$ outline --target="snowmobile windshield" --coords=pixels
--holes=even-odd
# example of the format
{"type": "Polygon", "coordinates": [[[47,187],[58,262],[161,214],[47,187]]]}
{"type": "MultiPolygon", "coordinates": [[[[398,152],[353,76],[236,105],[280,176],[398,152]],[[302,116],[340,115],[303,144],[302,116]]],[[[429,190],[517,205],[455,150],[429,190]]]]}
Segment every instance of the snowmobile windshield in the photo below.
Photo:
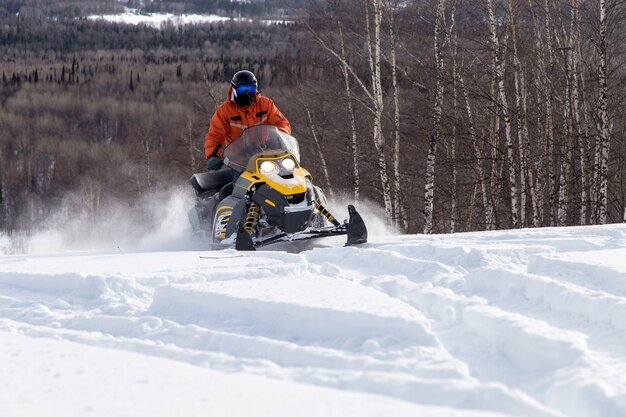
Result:
{"type": "Polygon", "coordinates": [[[273,125],[259,125],[248,128],[244,131],[242,135],[237,138],[226,147],[223,152],[224,162],[230,167],[243,173],[251,158],[255,156],[266,155],[279,156],[285,154],[291,154],[298,160],[300,159],[299,148],[297,140],[288,134],[283,132],[273,125]]]}

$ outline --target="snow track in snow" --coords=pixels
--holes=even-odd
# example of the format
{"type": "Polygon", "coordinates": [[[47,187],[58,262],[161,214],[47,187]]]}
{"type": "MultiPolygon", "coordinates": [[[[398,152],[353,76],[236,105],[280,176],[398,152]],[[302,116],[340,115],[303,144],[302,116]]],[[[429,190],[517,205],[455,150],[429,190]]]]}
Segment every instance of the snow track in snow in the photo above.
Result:
{"type": "MultiPolygon", "coordinates": [[[[272,251],[238,254],[234,251],[115,254],[95,253],[0,257],[0,339],[15,347],[0,349],[0,361],[13,361],[13,352],[44,349],[42,366],[60,367],[62,386],[80,387],[83,379],[69,375],[68,368],[116,384],[116,372],[128,365],[133,378],[121,386],[116,401],[133,405],[119,415],[165,415],[173,399],[153,386],[164,378],[142,370],[158,365],[184,386],[188,372],[200,381],[223,381],[222,397],[202,400],[202,388],[171,388],[186,405],[187,415],[202,415],[205,402],[213,411],[241,415],[248,408],[232,406],[244,388],[258,392],[244,394],[256,406],[254,415],[477,415],[603,417],[626,416],[626,226],[612,226],[473,233],[451,235],[382,237],[362,247],[318,248],[296,254],[272,251]],[[136,391],[159,396],[168,404],[159,413],[127,393],[136,391]],[[56,353],[67,349],[83,359],[70,366],[56,353]],[[111,355],[109,368],[89,365],[111,355]],[[294,395],[281,403],[281,390],[294,395]]],[[[33,415],[16,400],[7,399],[13,416],[33,415]]],[[[112,409],[93,398],[91,414],[109,416],[112,409]]],[[[56,397],[34,390],[32,394],[43,407],[55,403],[56,397]]],[[[54,385],[55,378],[32,368],[29,377],[54,385]]],[[[80,409],[67,405],[59,415],[81,415],[80,409]]],[[[16,398],[30,397],[28,392],[17,392],[16,398]]],[[[10,382],[0,374],[0,385],[10,382]]]]}

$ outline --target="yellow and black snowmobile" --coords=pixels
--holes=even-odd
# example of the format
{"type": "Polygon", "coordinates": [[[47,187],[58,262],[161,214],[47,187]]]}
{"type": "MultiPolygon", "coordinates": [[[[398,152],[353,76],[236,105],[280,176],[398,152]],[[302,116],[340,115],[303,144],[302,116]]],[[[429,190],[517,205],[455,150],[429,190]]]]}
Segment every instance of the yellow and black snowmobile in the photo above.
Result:
{"type": "Polygon", "coordinates": [[[194,174],[190,180],[197,194],[196,206],[189,214],[191,224],[195,231],[214,243],[233,244],[239,250],[251,250],[275,242],[315,238],[338,235],[347,235],[347,246],[367,242],[367,229],[361,217],[352,205],[348,206],[349,219],[340,224],[326,207],[326,199],[321,189],[313,184],[311,174],[300,165],[298,140],[271,125],[258,125],[245,130],[243,134],[227,146],[223,152],[224,168],[218,171],[194,174]]]}

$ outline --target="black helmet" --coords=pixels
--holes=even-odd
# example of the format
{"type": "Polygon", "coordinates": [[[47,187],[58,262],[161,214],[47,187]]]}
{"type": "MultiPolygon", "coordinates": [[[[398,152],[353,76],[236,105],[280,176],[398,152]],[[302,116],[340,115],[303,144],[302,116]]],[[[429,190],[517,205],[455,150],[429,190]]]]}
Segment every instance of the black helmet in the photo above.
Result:
{"type": "Polygon", "coordinates": [[[231,84],[233,92],[233,97],[235,102],[239,107],[243,107],[252,103],[256,97],[257,87],[257,80],[254,74],[251,71],[244,70],[236,72],[231,80],[231,84]]]}

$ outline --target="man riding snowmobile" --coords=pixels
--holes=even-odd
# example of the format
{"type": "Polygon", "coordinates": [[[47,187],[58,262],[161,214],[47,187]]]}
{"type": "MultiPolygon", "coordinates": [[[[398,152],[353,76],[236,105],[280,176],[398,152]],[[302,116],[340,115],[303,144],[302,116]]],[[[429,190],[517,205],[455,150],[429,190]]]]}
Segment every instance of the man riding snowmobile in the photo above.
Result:
{"type": "Polygon", "coordinates": [[[212,118],[205,142],[208,172],[193,175],[190,180],[197,197],[195,207],[189,211],[189,220],[197,236],[212,243],[234,243],[237,250],[254,250],[258,247],[277,242],[347,234],[347,245],[367,242],[367,228],[353,206],[347,206],[350,218],[342,224],[326,209],[326,200],[321,189],[313,184],[311,174],[299,164],[299,146],[297,140],[290,135],[291,129],[290,124],[270,99],[262,96],[256,91],[256,77],[249,71],[239,71],[232,79],[227,101],[218,108],[212,118]]]}
{"type": "Polygon", "coordinates": [[[245,129],[256,125],[267,124],[274,125],[287,134],[291,134],[291,127],[289,122],[286,118],[278,109],[272,100],[261,95],[257,90],[257,78],[251,71],[243,70],[234,74],[227,94],[227,98],[216,110],[211,119],[210,127],[205,137],[205,152],[208,170],[217,170],[223,166],[222,152],[225,146],[241,135],[245,129]]]}

